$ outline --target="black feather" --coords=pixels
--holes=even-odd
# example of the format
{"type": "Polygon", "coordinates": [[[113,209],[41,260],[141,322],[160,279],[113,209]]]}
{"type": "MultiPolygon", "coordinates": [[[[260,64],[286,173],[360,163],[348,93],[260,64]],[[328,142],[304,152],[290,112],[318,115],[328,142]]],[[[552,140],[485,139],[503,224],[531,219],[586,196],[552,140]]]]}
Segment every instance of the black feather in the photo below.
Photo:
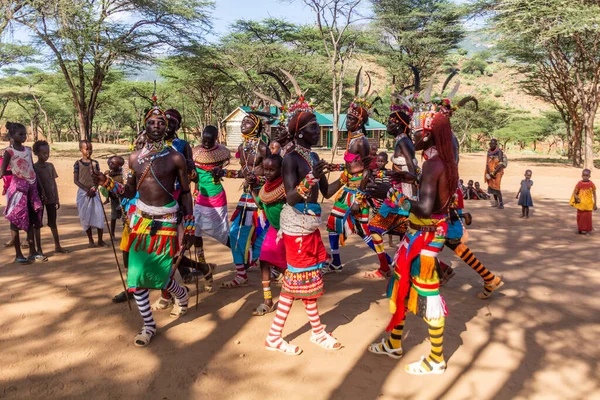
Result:
{"type": "Polygon", "coordinates": [[[440,94],[443,95],[444,91],[450,82],[453,78],[453,77],[457,75],[460,70],[455,68],[454,68],[446,79],[442,87],[440,94]]]}
{"type": "Polygon", "coordinates": [[[355,84],[355,96],[356,98],[359,94],[360,79],[362,71],[362,67],[361,67],[358,72],[356,77],[355,84]]]}
{"type": "Polygon", "coordinates": [[[281,78],[274,73],[270,71],[262,71],[264,72],[259,72],[259,75],[267,75],[273,77],[279,85],[287,97],[288,99],[292,97],[290,91],[285,84],[281,79],[281,78]]]}
{"type": "Polygon", "coordinates": [[[478,111],[479,108],[478,101],[475,97],[471,96],[467,96],[459,101],[457,104],[457,105],[459,108],[464,107],[467,103],[472,102],[475,104],[475,111],[478,111]]]}

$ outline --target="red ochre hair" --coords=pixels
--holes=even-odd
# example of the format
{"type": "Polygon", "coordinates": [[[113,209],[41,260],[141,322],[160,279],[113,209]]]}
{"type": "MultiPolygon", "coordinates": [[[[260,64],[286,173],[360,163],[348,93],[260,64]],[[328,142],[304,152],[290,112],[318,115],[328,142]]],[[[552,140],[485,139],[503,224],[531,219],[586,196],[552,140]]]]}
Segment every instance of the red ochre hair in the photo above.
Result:
{"type": "Polygon", "coordinates": [[[449,118],[441,113],[437,113],[433,119],[431,129],[434,141],[440,158],[444,165],[448,187],[453,188],[457,187],[458,181],[458,164],[457,166],[452,137],[453,137],[449,118]]]}

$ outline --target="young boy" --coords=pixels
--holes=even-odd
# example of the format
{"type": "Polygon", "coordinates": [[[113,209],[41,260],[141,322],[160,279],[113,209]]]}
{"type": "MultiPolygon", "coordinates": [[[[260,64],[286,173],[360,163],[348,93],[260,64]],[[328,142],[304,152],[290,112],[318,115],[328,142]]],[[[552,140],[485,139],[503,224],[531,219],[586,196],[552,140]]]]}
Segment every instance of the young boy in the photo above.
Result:
{"type": "Polygon", "coordinates": [[[80,222],[88,237],[90,248],[96,247],[92,234],[92,228],[96,228],[98,236],[98,246],[105,247],[107,246],[103,240],[104,218],[104,214],[103,207],[92,178],[92,170],[101,171],[97,161],[90,158],[93,152],[92,142],[85,140],[79,141],[79,148],[83,157],[74,164],[74,183],[79,188],[76,201],[80,222]]]}
{"type": "Polygon", "coordinates": [[[370,147],[370,155],[372,158],[371,163],[370,161],[369,168],[370,170],[374,170],[378,169],[377,163],[378,151],[378,146],[375,144],[371,144],[370,147]]]}
{"type": "Polygon", "coordinates": [[[577,209],[577,217],[578,233],[585,235],[593,230],[592,223],[592,211],[597,211],[596,194],[596,187],[590,179],[591,175],[591,171],[585,168],[582,172],[582,180],[578,182],[574,189],[570,202],[570,205],[577,209]]]}
{"type": "Polygon", "coordinates": [[[474,187],[475,185],[475,189],[478,199],[483,199],[487,200],[490,199],[490,195],[484,191],[483,190],[480,186],[480,184],[479,182],[475,182],[474,187]]]}
{"type": "Polygon", "coordinates": [[[476,190],[474,186],[473,180],[469,180],[467,184],[466,193],[465,199],[469,200],[479,200],[479,197],[476,190]]]}
{"type": "Polygon", "coordinates": [[[60,208],[59,195],[56,180],[58,176],[52,163],[46,162],[49,158],[50,148],[49,144],[45,141],[37,141],[33,145],[33,152],[39,160],[33,165],[38,179],[41,198],[47,213],[48,227],[50,227],[54,240],[56,253],[69,253],[69,251],[61,247],[57,226],[57,212],[60,208]]]}
{"type": "MultiPolygon", "coordinates": [[[[116,221],[122,218],[121,200],[119,198],[115,193],[108,192],[108,196],[104,204],[111,203],[111,212],[110,233],[112,238],[115,238],[116,221]]],[[[110,170],[105,172],[105,174],[113,178],[114,181],[122,184],[124,183],[123,174],[124,159],[119,156],[113,156],[108,159],[107,163],[110,170]]]]}

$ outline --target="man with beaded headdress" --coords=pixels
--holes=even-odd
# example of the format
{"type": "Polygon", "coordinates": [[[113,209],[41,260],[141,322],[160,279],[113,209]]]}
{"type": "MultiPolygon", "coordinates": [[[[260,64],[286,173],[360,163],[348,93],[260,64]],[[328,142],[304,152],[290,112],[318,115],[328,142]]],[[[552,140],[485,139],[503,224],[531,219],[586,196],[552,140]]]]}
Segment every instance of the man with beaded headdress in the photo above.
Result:
{"type": "Polygon", "coordinates": [[[240,160],[240,170],[227,170],[216,167],[213,171],[214,179],[229,178],[240,178],[246,180],[243,185],[244,189],[234,213],[231,218],[231,225],[229,233],[229,242],[236,270],[236,275],[232,281],[222,283],[221,288],[229,289],[248,285],[247,268],[259,259],[262,243],[267,232],[268,225],[264,211],[260,210],[249,191],[248,178],[252,179],[257,187],[263,186],[265,180],[262,163],[265,158],[270,154],[267,144],[261,138],[264,123],[261,117],[263,114],[259,112],[250,112],[243,119],[241,123],[241,130],[243,142],[239,145],[237,155],[240,160]]]}
{"type": "Polygon", "coordinates": [[[364,192],[367,182],[367,174],[370,156],[370,146],[365,134],[370,112],[372,111],[373,105],[368,99],[370,88],[370,76],[366,74],[369,81],[369,87],[363,94],[362,87],[362,69],[358,74],[354,100],[351,103],[347,113],[346,125],[348,132],[348,141],[344,155],[344,164],[331,164],[330,170],[342,170],[339,180],[331,185],[330,191],[334,190],[338,191],[327,225],[332,255],[332,262],[324,268],[324,272],[342,272],[342,265],[338,246],[344,246],[347,237],[356,232],[374,252],[391,264],[391,258],[383,251],[378,253],[368,228],[368,224],[370,209],[364,192]]]}
{"type": "MultiPolygon", "coordinates": [[[[366,278],[384,279],[390,276],[391,272],[389,263],[385,253],[383,235],[396,235],[402,237],[406,230],[406,214],[399,209],[394,207],[386,200],[380,204],[379,208],[375,210],[372,218],[369,222],[369,230],[379,257],[380,264],[379,269],[364,273],[366,278]]],[[[418,175],[418,165],[415,155],[414,146],[410,137],[410,128],[412,109],[404,104],[393,103],[390,108],[391,112],[388,118],[387,131],[395,137],[394,154],[392,158],[392,171],[403,171],[414,175],[418,175]]],[[[394,187],[410,199],[416,199],[417,190],[414,183],[398,182],[392,182],[394,187]]],[[[383,180],[381,176],[374,176],[374,181],[383,180]]]]}
{"type": "Polygon", "coordinates": [[[129,165],[132,172],[125,184],[121,184],[99,172],[94,172],[94,182],[103,186],[110,192],[126,198],[132,198],[139,194],[135,209],[131,216],[129,241],[127,245],[129,253],[129,266],[127,280],[128,291],[133,293],[141,315],[144,321],[144,325],[134,341],[136,346],[147,346],[156,332],[156,326],[149,303],[149,289],[167,289],[175,299],[175,306],[170,315],[177,317],[183,316],[187,311],[190,290],[179,285],[173,278],[173,258],[179,251],[178,226],[182,209],[184,230],[183,245],[188,248],[194,241],[195,227],[189,182],[185,157],[164,142],[168,121],[166,115],[156,104],[156,98],[152,97],[156,105],[145,115],[146,142],[143,148],[132,153],[129,158],[129,165]],[[180,206],[173,196],[176,180],[180,185],[180,206]]]}
{"type": "Polygon", "coordinates": [[[295,145],[292,151],[286,154],[283,160],[283,183],[285,191],[285,203],[281,211],[279,237],[284,241],[287,266],[283,280],[283,284],[275,317],[265,343],[265,349],[272,351],[277,351],[290,355],[299,355],[302,351],[299,347],[291,345],[282,338],[282,332],[291,307],[295,299],[301,299],[305,306],[312,329],[311,342],[327,350],[338,350],[343,346],[327,332],[321,323],[316,300],[323,294],[324,290],[321,268],[328,257],[318,228],[321,222],[321,209],[318,199],[319,192],[328,196],[328,184],[325,174],[328,164],[311,151],[311,147],[319,142],[320,128],[310,102],[306,101],[297,84],[293,81],[298,96],[296,102],[289,109],[291,116],[288,125],[288,132],[294,137],[295,145]]]}

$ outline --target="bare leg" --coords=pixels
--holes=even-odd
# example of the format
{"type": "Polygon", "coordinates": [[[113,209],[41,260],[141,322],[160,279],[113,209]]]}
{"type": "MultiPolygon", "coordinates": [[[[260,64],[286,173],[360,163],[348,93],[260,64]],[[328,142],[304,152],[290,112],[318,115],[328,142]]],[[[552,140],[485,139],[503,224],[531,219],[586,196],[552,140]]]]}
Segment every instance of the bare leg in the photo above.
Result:
{"type": "Polygon", "coordinates": [[[97,229],[98,241],[98,246],[106,246],[105,242],[103,240],[103,230],[101,229],[97,229]]]}
{"type": "Polygon", "coordinates": [[[24,260],[25,258],[22,252],[21,247],[19,232],[14,230],[11,230],[13,246],[14,246],[16,255],[16,259],[19,260],[19,259],[24,260]]]}
{"type": "Polygon", "coordinates": [[[96,247],[96,245],[94,243],[94,242],[92,234],[92,229],[91,227],[86,230],[86,233],[88,237],[89,245],[88,247],[96,247]]]}

